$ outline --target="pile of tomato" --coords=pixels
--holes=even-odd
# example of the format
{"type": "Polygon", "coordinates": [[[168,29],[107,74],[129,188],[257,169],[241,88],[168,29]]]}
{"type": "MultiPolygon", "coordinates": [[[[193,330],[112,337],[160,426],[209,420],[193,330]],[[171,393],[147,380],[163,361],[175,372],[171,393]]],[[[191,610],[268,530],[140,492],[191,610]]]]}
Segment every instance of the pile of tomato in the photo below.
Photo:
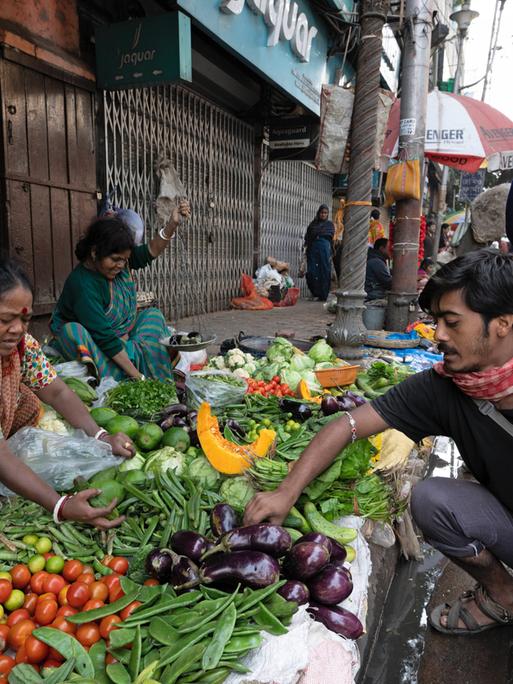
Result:
{"type": "Polygon", "coordinates": [[[284,397],[291,396],[295,396],[294,392],[291,389],[286,383],[281,383],[279,376],[274,376],[270,382],[266,382],[262,380],[257,381],[257,380],[250,378],[247,380],[248,386],[248,394],[260,394],[266,397],[271,396],[284,397]]]}
{"type": "MultiPolygon", "coordinates": [[[[66,619],[76,613],[99,608],[124,596],[120,583],[120,577],[128,571],[128,559],[121,557],[106,556],[97,567],[98,571],[78,560],[66,560],[49,552],[32,558],[29,564],[19,564],[0,575],[0,684],[7,684],[9,672],[18,663],[30,663],[37,669],[59,667],[65,659],[61,654],[32,635],[33,630],[40,626],[46,626],[72,635],[87,649],[101,639],[108,639],[110,633],[116,626],[130,615],[141,603],[135,600],[117,615],[111,615],[99,621],[76,625],[66,619]],[[32,571],[40,562],[42,557],[45,566],[32,571]],[[14,652],[13,656],[5,651],[14,652]]],[[[107,657],[107,664],[115,662],[110,653],[107,657]]],[[[156,584],[156,580],[148,580],[148,584],[156,584]]]]}

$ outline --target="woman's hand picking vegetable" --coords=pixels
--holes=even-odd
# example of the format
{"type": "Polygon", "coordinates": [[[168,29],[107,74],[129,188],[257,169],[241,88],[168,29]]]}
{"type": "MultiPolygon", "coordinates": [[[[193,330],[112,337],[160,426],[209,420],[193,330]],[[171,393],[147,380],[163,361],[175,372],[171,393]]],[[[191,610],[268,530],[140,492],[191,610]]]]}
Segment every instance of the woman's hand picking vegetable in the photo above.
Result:
{"type": "Polygon", "coordinates": [[[114,498],[108,506],[95,508],[90,505],[89,501],[91,498],[100,494],[102,490],[96,489],[87,489],[76,494],[66,501],[62,510],[62,514],[65,519],[86,523],[102,529],[109,529],[117,526],[124,521],[125,516],[120,516],[110,521],[107,516],[111,513],[117,504],[117,500],[114,498]]]}
{"type": "Polygon", "coordinates": [[[131,439],[125,434],[120,432],[113,435],[105,434],[100,437],[101,441],[108,443],[111,447],[113,454],[127,459],[132,458],[135,454],[135,447],[131,439]]]}

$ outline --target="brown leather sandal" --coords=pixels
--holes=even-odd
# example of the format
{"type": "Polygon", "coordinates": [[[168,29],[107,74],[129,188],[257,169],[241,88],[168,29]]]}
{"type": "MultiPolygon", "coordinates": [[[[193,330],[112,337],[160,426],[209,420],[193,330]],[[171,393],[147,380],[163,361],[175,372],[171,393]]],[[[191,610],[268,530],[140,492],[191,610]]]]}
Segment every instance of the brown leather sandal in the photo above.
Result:
{"type": "Polygon", "coordinates": [[[428,621],[431,627],[441,633],[451,635],[473,635],[494,628],[513,624],[513,613],[504,608],[490,597],[482,586],[477,584],[474,590],[465,591],[452,605],[446,604],[439,605],[429,614],[428,621]],[[465,604],[473,599],[481,612],[495,621],[485,625],[479,624],[473,615],[465,608],[465,604]],[[442,614],[447,616],[447,626],[441,625],[442,614]],[[466,628],[457,627],[460,620],[464,622],[466,628]]]}

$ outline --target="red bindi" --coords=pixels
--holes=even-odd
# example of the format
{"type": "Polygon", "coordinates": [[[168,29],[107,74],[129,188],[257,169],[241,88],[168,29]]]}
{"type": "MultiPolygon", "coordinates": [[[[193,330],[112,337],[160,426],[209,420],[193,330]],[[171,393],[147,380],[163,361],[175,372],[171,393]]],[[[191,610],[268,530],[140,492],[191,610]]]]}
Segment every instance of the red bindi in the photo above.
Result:
{"type": "Polygon", "coordinates": [[[28,309],[27,307],[23,307],[22,310],[22,314],[25,315],[28,313],[28,309]]]}

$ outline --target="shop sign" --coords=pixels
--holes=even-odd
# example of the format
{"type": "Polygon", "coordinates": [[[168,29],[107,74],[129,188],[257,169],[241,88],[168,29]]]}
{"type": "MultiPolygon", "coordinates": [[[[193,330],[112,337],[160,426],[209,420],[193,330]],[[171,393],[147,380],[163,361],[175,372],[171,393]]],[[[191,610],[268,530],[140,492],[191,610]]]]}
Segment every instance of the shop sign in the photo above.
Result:
{"type": "Polygon", "coordinates": [[[192,81],[192,62],[190,18],[180,12],[171,12],[164,14],[98,27],[95,34],[97,75],[98,88],[107,89],[117,89],[155,85],[183,80],[192,81]]]}
{"type": "Polygon", "coordinates": [[[317,115],[319,114],[321,85],[325,82],[328,49],[327,30],[320,16],[312,11],[307,0],[176,0],[179,7],[187,12],[213,37],[238,56],[257,72],[317,115]]]}
{"type": "Polygon", "coordinates": [[[485,169],[481,169],[475,173],[461,172],[461,181],[459,195],[459,200],[462,202],[471,202],[479,196],[483,190],[484,186],[486,170],[485,169]]]}
{"type": "Polygon", "coordinates": [[[269,129],[269,160],[288,159],[307,161],[314,161],[319,134],[319,121],[311,117],[297,117],[288,119],[281,118],[271,119],[269,129]]]}

